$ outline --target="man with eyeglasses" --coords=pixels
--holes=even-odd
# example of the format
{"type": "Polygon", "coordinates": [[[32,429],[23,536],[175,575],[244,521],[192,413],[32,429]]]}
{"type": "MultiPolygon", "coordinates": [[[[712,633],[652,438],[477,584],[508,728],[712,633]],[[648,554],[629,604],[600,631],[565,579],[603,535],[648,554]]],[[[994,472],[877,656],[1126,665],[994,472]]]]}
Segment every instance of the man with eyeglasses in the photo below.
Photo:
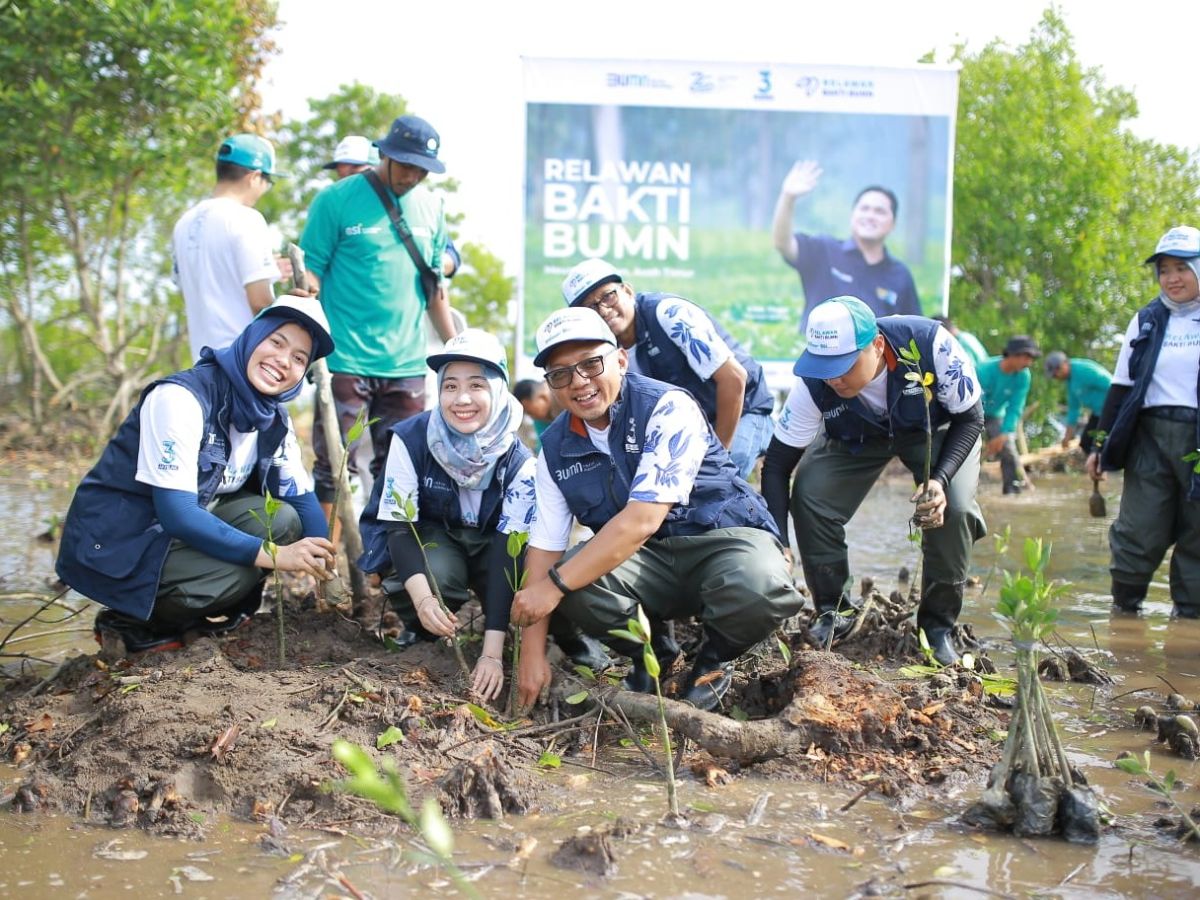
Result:
{"type": "Polygon", "coordinates": [[[562,283],[562,293],[568,306],[597,310],[614,334],[619,346],[629,351],[630,370],[686,389],[694,396],[743,479],[748,477],[771,439],[773,399],[760,366],[721,325],[695,303],[669,293],[635,293],[615,267],[605,260],[592,257],[573,267],[562,283]]]}
{"type": "Polygon", "coordinates": [[[639,605],[650,622],[653,648],[664,675],[681,654],[665,627],[670,619],[698,617],[704,635],[680,698],[702,709],[713,709],[731,685],[734,661],[801,607],[773,520],[762,498],[740,477],[693,397],[678,387],[627,371],[628,355],[595,310],[573,307],[552,314],[536,331],[536,360],[563,411],[543,434],[536,475],[536,512],[526,560],[527,585],[513,598],[512,622],[525,627],[518,677],[521,703],[531,704],[551,679],[545,648],[549,616],[557,608],[585,634],[601,640],[633,661],[623,685],[628,690],[653,691],[640,646],[609,635],[636,617],[639,605]],[[575,520],[594,531],[593,539],[567,550],[575,520]]]}
{"type": "Polygon", "coordinates": [[[274,148],[269,141],[251,133],[233,135],[221,143],[216,158],[216,183],[212,195],[189,209],[178,221],[173,232],[174,278],[184,297],[192,362],[198,360],[203,346],[219,349],[229,345],[259,312],[274,301],[273,283],[290,275],[290,265],[278,258],[265,218],[254,207],[271,186],[272,179],[279,176],[274,148]]]}

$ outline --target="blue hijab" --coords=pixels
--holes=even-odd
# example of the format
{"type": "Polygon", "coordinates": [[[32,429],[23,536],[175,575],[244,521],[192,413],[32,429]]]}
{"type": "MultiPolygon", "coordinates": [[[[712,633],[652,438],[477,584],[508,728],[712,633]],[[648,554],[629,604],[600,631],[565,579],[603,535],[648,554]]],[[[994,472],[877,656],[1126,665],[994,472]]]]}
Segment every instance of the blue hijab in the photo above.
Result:
{"type": "Polygon", "coordinates": [[[230,346],[215,351],[208,347],[202,348],[200,365],[217,365],[231,382],[233,393],[232,425],[242,433],[266,430],[275,420],[279,404],[288,402],[298,396],[303,386],[302,378],[290,389],[273,396],[262,394],[251,385],[246,374],[250,356],[259,344],[288,322],[294,322],[304,328],[313,339],[314,354],[309,363],[316,359],[317,338],[308,322],[297,316],[288,315],[288,310],[279,310],[275,315],[260,316],[251,321],[230,346]]]}

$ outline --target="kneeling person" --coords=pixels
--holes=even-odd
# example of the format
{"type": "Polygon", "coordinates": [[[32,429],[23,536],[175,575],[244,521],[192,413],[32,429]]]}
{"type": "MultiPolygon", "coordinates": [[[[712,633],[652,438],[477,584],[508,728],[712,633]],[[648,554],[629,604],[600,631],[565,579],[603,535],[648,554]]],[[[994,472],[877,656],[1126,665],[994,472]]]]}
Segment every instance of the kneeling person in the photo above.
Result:
{"type": "Polygon", "coordinates": [[[897,456],[918,480],[917,513],[923,526],[923,582],[917,620],[939,662],[947,666],[958,660],[950,634],[961,609],[972,544],[987,532],[976,499],[983,417],[980,389],[971,362],[957,341],[938,322],[918,316],[891,316],[878,319],[866,304],[854,297],[837,297],[814,307],[806,330],[808,345],[793,368],[798,379],[790,394],[765,459],[762,476],[763,493],[782,535],[787,533],[788,480],[795,471],[790,503],[802,564],[818,617],[811,634],[821,643],[849,629],[852,620],[837,613],[850,607],[847,589],[850,576],[844,528],[890,460],[897,456]],[[929,416],[933,434],[929,495],[920,499],[926,448],[924,388],[905,377],[913,371],[897,353],[914,342],[920,353],[919,369],[934,376],[929,416]]]}
{"type": "Polygon", "coordinates": [[[227,348],[205,348],[197,365],[150,385],[76,491],[67,515],[56,570],[62,581],[106,608],[96,616],[95,634],[121,637],[129,653],[180,647],[184,632],[221,633],[247,621],[259,607],[265,569],[306,572],[326,581],[336,560],[324,518],[304,468],[285,403],[298,395],[309,363],[330,354],[334,346],[322,308],[315,299],[285,295],[263,310],[227,348]],[[284,502],[271,518],[265,510],[267,492],[284,502]]]}
{"type": "Polygon", "coordinates": [[[527,585],[514,598],[513,621],[526,627],[518,677],[522,703],[531,704],[551,678],[544,647],[548,618],[557,609],[585,633],[602,640],[634,661],[626,688],[651,690],[640,648],[609,636],[611,630],[626,627],[640,605],[650,621],[654,648],[665,671],[680,652],[667,635],[666,620],[697,616],[705,632],[682,698],[705,710],[714,707],[731,682],[733,661],[800,608],[801,600],[791,580],[774,524],[762,500],[738,474],[695,401],[685,390],[626,371],[628,359],[602,318],[592,310],[575,307],[551,315],[538,329],[536,360],[564,411],[546,430],[537,464],[537,511],[530,538],[527,585]],[[564,555],[575,519],[595,532],[595,537],[564,555]],[[715,680],[696,683],[711,672],[719,673],[715,680]]]}

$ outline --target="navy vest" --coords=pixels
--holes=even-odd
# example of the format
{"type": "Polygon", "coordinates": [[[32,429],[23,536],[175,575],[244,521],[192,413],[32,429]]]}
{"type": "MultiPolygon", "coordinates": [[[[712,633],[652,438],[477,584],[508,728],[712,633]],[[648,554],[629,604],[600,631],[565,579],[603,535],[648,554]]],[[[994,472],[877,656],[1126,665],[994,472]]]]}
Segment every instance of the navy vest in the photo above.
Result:
{"type": "MultiPolygon", "coordinates": [[[[938,323],[927,318],[915,316],[890,316],[877,320],[878,329],[885,339],[885,357],[888,413],[886,417],[877,416],[858,396],[848,399],[841,398],[822,380],[807,377],[803,379],[817,407],[822,412],[826,432],[830,437],[846,443],[851,453],[858,452],[866,440],[874,438],[890,438],[894,433],[925,432],[925,404],[922,387],[906,379],[905,375],[916,370],[905,365],[898,357],[897,348],[907,348],[914,338],[921,355],[920,367],[922,371],[933,372],[934,344],[938,323]]],[[[936,393],[929,409],[931,430],[936,431],[949,421],[950,415],[937,398],[936,393]]]]}
{"type": "MultiPolygon", "coordinates": [[[[659,293],[639,293],[635,300],[637,331],[635,351],[638,370],[646,376],[688,390],[698,402],[708,421],[715,424],[717,411],[716,384],[711,379],[702,380],[689,365],[684,353],[660,325],[656,312],[660,303],[668,303],[681,299],[674,295],[659,293]]],[[[773,400],[760,366],[724,328],[705,312],[712,326],[745,370],[747,375],[742,414],[753,413],[771,414],[773,407],[773,400]]]]}
{"type": "MultiPolygon", "coordinates": [[[[171,538],[157,521],[151,486],[135,480],[140,436],[140,411],[147,393],[158,384],[171,383],[186,387],[200,403],[206,425],[198,457],[197,490],[199,505],[206,506],[216,495],[228,462],[232,388],[226,376],[215,364],[206,363],[157,381],[147,387],[96,463],[78,487],[67,514],[55,569],[60,579],[81,594],[119,612],[145,620],[151,615],[171,538]]],[[[246,486],[253,490],[269,489],[274,496],[280,496],[279,471],[271,462],[287,435],[288,419],[285,407],[279,404],[273,425],[258,435],[257,464],[246,486]]]]}
{"type": "MultiPolygon", "coordinates": [[[[619,399],[609,408],[609,455],[595,448],[582,421],[568,413],[558,416],[542,435],[542,453],[546,463],[572,514],[584,525],[597,532],[632,499],[640,500],[635,479],[647,437],[646,425],[661,396],[676,387],[634,373],[626,374],[619,399]]],[[[778,537],[778,530],[760,495],[743,480],[709,426],[702,437],[708,446],[687,502],[674,504],[655,537],[659,538],[702,534],[715,528],[750,527],[762,529],[778,537]]]]}
{"type": "MultiPolygon", "coordinates": [[[[1101,448],[1101,466],[1106,472],[1124,468],[1137,423],[1165,337],[1171,310],[1159,298],[1155,299],[1138,311],[1139,333],[1130,341],[1129,370],[1133,384],[1117,412],[1113,425],[1101,448]]],[[[1200,474],[1193,473],[1188,499],[1200,500],[1200,474]]],[[[1197,400],[1200,407],[1200,371],[1197,375],[1197,400]]],[[[1197,427],[1196,446],[1200,448],[1200,421],[1197,427]]]]}
{"type": "MultiPolygon", "coordinates": [[[[433,411],[426,412],[401,421],[390,429],[405,445],[418,479],[419,488],[416,503],[418,511],[418,530],[422,523],[434,523],[448,529],[464,526],[459,495],[459,487],[437,461],[429,450],[426,437],[429,419],[433,411]]],[[[387,543],[388,524],[377,518],[384,489],[392,490],[382,472],[375,482],[370,500],[360,517],[360,532],[362,536],[364,551],[358,562],[359,568],[368,573],[386,571],[391,565],[387,543]]],[[[533,455],[520,441],[515,440],[511,448],[497,463],[493,477],[481,496],[478,528],[482,531],[495,531],[499,523],[504,495],[518,475],[523,463],[533,455]]]]}

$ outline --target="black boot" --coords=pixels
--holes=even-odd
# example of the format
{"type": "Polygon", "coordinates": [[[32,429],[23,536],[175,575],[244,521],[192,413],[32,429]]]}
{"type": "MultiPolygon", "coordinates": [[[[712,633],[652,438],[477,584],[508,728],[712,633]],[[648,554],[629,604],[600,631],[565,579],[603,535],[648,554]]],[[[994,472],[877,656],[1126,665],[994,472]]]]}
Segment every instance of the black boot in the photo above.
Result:
{"type": "Polygon", "coordinates": [[[812,643],[821,648],[829,647],[847,635],[854,627],[857,611],[850,599],[849,589],[850,581],[848,561],[844,560],[833,564],[824,564],[804,567],[806,581],[812,596],[816,612],[816,616],[809,626],[809,636],[812,643]]]}
{"type": "Polygon", "coordinates": [[[1113,613],[1138,614],[1141,610],[1142,604],[1145,598],[1147,587],[1134,585],[1113,579],[1111,584],[1113,601],[1112,608],[1113,613]]]}
{"type": "Polygon", "coordinates": [[[144,622],[106,608],[97,613],[93,627],[94,638],[107,651],[106,643],[111,646],[119,638],[127,653],[176,650],[183,647],[183,637],[181,633],[161,631],[155,629],[144,622]]]}
{"type": "Polygon", "coordinates": [[[925,631],[926,639],[934,659],[942,666],[949,667],[958,664],[960,658],[952,638],[952,632],[948,629],[932,628],[925,631]]]}
{"type": "MultiPolygon", "coordinates": [[[[621,639],[609,639],[609,646],[616,652],[629,657],[631,661],[631,668],[620,684],[621,689],[634,692],[654,693],[654,682],[644,664],[644,645],[621,639]]],[[[665,629],[656,632],[652,623],[652,639],[651,644],[659,665],[660,677],[665,677],[677,660],[681,653],[679,646],[670,638],[665,629]]]]}
{"type": "Polygon", "coordinates": [[[962,608],[966,582],[948,583],[923,577],[921,601],[917,613],[917,627],[924,632],[934,658],[943,666],[951,666],[958,663],[959,655],[953,641],[952,632],[962,608]]]}
{"type": "Polygon", "coordinates": [[[598,675],[612,666],[613,661],[597,639],[579,632],[573,635],[561,635],[555,637],[555,641],[559,648],[575,665],[587,667],[594,674],[598,675]]]}
{"type": "Polygon", "coordinates": [[[731,685],[735,659],[744,651],[733,648],[725,639],[706,628],[704,641],[696,655],[692,670],[684,686],[680,700],[702,710],[711,710],[717,707],[731,685]]]}
{"type": "Polygon", "coordinates": [[[1175,602],[1172,609],[1171,616],[1172,619],[1200,619],[1200,609],[1194,606],[1189,605],[1185,606],[1175,602]]]}

